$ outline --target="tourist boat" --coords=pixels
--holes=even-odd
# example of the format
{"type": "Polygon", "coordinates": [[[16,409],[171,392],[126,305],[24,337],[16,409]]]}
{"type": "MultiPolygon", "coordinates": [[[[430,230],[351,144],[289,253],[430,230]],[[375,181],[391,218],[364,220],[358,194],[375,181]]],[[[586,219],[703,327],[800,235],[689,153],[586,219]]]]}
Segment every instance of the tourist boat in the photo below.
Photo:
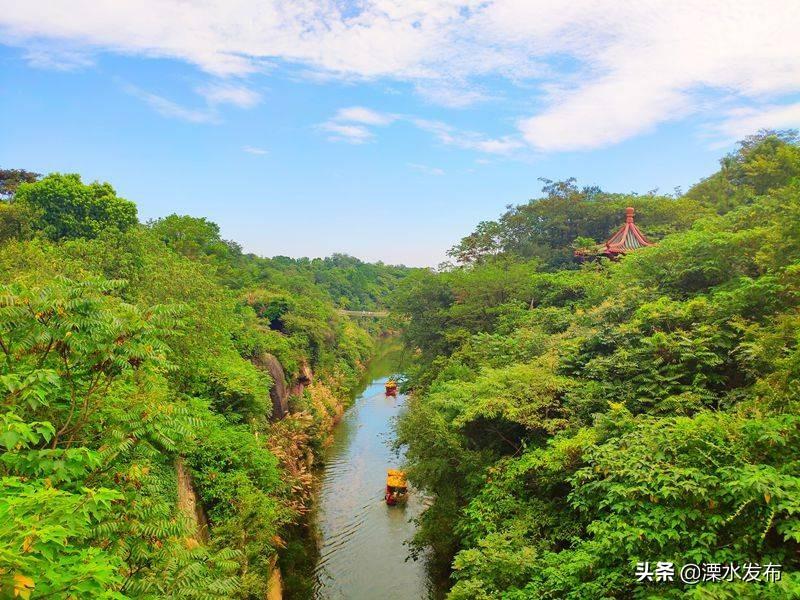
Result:
{"type": "Polygon", "coordinates": [[[385,499],[387,505],[393,506],[400,502],[405,502],[408,494],[406,476],[403,471],[395,469],[388,469],[387,476],[385,499]]]}
{"type": "Polygon", "coordinates": [[[398,390],[398,386],[395,381],[390,379],[386,382],[385,387],[385,392],[386,396],[390,396],[394,397],[397,396],[398,390]]]}

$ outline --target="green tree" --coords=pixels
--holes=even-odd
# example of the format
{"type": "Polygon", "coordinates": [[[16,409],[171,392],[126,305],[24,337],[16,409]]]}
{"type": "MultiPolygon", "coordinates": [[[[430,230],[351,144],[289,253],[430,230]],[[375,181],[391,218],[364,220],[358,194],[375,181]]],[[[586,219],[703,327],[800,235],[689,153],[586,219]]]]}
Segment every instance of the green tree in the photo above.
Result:
{"type": "Polygon", "coordinates": [[[149,226],[157,236],[169,246],[185,256],[195,259],[209,255],[213,255],[223,260],[230,259],[232,253],[240,253],[238,246],[231,242],[224,241],[220,236],[220,230],[218,225],[204,218],[198,218],[185,215],[172,214],[166,217],[150,222],[149,226]]]}
{"type": "Polygon", "coordinates": [[[53,240],[82,237],[93,238],[109,228],[124,231],[138,224],[136,204],[117,196],[113,188],[108,184],[95,182],[87,185],[82,183],[79,174],[51,174],[34,183],[21,183],[17,189],[14,200],[27,208],[36,216],[37,227],[44,235],[53,240]]]}
{"type": "MultiPolygon", "coordinates": [[[[409,478],[435,498],[421,518],[415,543],[436,551],[435,562],[449,564],[454,582],[449,599],[622,598],[794,598],[799,596],[800,469],[797,463],[800,361],[797,332],[800,297],[800,167],[796,135],[764,132],[743,141],[715,173],[680,199],[585,193],[570,181],[547,184],[545,198],[508,211],[498,222],[499,256],[480,255],[465,266],[404,282],[395,307],[408,319],[407,336],[416,357],[407,384],[415,393],[397,428],[399,443],[405,445],[409,478]],[[574,234],[597,238],[617,202],[630,203],[648,213],[648,234],[660,223],[657,246],[630,252],[618,261],[558,267],[564,245],[574,234]],[[633,574],[638,561],[782,564],[783,578],[778,583],[725,581],[689,586],[680,583],[636,583],[633,574]],[[539,256],[543,263],[523,261],[529,255],[539,256]]],[[[572,237],[577,248],[591,241],[572,237]]]]}
{"type": "Polygon", "coordinates": [[[41,177],[40,174],[22,169],[0,169],[0,199],[4,200],[8,200],[13,197],[20,184],[25,183],[32,183],[36,181],[41,177]]]}
{"type": "Polygon", "coordinates": [[[757,134],[750,136],[739,142],[737,151],[724,157],[721,162],[725,176],[732,184],[747,186],[760,195],[771,189],[785,186],[798,176],[800,169],[800,139],[796,130],[775,131],[771,130],[761,130],[757,134]]]}
{"type": "Polygon", "coordinates": [[[635,206],[638,221],[649,237],[656,240],[669,233],[687,229],[696,219],[710,211],[692,198],[675,198],[651,193],[644,196],[608,193],[594,187],[579,188],[573,177],[564,181],[543,180],[543,196],[518,206],[510,206],[498,220],[479,223],[475,231],[450,250],[448,254],[463,264],[479,263],[503,255],[525,259],[538,258],[549,269],[576,268],[573,257],[575,239],[605,241],[624,221],[625,207],[635,206]]]}

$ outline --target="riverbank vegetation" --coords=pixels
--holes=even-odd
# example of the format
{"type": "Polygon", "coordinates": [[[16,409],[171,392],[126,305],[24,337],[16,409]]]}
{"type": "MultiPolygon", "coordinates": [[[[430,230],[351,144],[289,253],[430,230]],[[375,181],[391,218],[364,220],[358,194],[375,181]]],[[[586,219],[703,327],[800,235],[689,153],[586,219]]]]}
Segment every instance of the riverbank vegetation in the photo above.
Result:
{"type": "Polygon", "coordinates": [[[451,599],[528,598],[792,598],[800,596],[800,409],[798,389],[800,370],[800,147],[793,132],[763,133],[743,141],[716,172],[684,193],[636,196],[578,187],[574,181],[546,182],[543,197],[510,209],[496,221],[482,223],[451,251],[460,264],[436,273],[415,273],[402,284],[394,309],[409,320],[405,338],[418,357],[406,385],[415,392],[408,412],[398,425],[399,443],[406,447],[409,475],[435,499],[420,521],[417,546],[432,548],[445,569],[452,569],[451,599]],[[618,261],[575,262],[573,252],[606,239],[621,223],[627,205],[636,208],[637,223],[657,245],[630,252],[618,261]],[[780,582],[707,581],[684,586],[676,573],[687,563],[782,565],[780,582]],[[636,583],[637,562],[674,562],[675,581],[636,583]]]}
{"type": "Polygon", "coordinates": [[[109,184],[83,183],[77,175],[37,176],[26,171],[0,171],[0,394],[0,597],[34,598],[264,598],[276,556],[286,544],[284,534],[308,509],[312,452],[318,448],[373,351],[370,331],[338,313],[337,308],[378,308],[407,270],[341,256],[319,260],[267,259],[245,254],[237,244],[220,238],[219,227],[205,219],[175,215],[140,225],[135,204],[118,196],[109,184]],[[285,391],[277,401],[288,401],[288,416],[276,415],[275,388],[285,391]]]}

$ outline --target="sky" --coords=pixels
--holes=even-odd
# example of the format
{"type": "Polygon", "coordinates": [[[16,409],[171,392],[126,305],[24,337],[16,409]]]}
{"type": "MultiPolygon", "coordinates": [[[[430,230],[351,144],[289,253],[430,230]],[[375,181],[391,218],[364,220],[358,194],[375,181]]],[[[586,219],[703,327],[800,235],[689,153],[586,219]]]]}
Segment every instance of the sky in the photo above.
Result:
{"type": "Polygon", "coordinates": [[[447,250],[483,220],[497,218],[506,207],[538,196],[542,177],[554,180],[576,177],[580,185],[598,185],[606,191],[643,193],[687,188],[712,172],[737,140],[760,129],[800,127],[800,3],[795,0],[636,0],[479,0],[248,1],[244,0],[0,0],[0,167],[78,173],[87,181],[109,181],[120,195],[136,202],[142,221],[175,213],[206,217],[220,225],[223,236],[260,255],[322,256],[341,251],[366,260],[431,267],[445,259],[447,250]]]}

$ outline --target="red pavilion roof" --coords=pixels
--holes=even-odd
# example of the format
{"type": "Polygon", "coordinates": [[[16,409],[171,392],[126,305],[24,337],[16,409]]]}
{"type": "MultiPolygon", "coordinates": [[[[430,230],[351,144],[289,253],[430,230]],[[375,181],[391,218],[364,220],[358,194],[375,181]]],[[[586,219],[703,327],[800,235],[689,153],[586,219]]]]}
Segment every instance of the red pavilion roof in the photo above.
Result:
{"type": "Polygon", "coordinates": [[[653,245],[653,243],[647,240],[635,224],[634,217],[635,212],[633,207],[626,207],[626,222],[620,229],[605,242],[605,246],[603,253],[612,256],[625,253],[631,250],[653,245]]]}

